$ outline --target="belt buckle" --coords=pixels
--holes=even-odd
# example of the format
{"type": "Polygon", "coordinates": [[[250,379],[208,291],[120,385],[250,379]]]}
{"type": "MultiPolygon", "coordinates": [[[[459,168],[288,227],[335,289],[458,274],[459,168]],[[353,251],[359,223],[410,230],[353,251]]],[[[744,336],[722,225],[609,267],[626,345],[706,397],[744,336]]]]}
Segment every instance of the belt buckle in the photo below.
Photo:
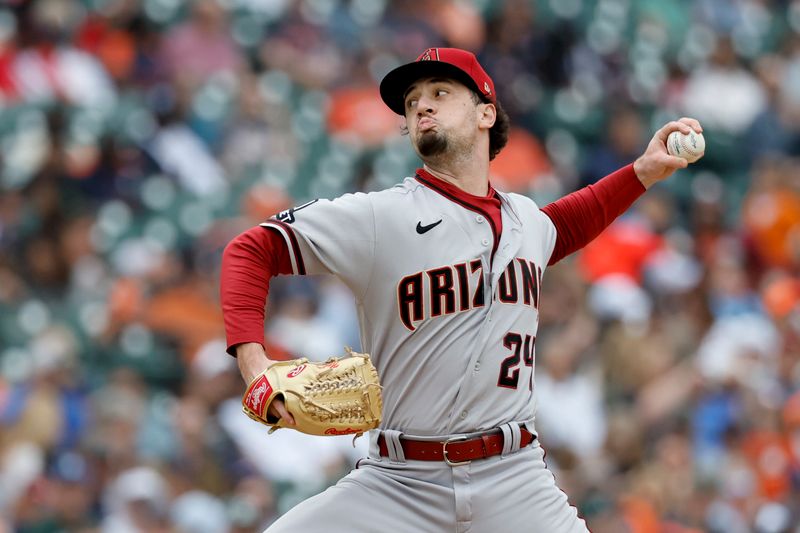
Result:
{"type": "Polygon", "coordinates": [[[457,466],[465,465],[471,463],[471,460],[461,461],[451,461],[448,456],[447,446],[451,443],[456,442],[462,441],[466,441],[467,437],[464,435],[456,437],[450,438],[443,442],[443,457],[446,464],[452,467],[457,466]]]}

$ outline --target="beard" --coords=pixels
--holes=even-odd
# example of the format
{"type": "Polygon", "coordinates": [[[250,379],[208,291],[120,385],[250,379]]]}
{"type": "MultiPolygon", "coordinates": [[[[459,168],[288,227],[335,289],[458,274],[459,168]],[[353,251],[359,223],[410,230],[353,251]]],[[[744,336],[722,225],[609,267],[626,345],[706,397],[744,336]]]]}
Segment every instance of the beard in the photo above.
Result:
{"type": "Polygon", "coordinates": [[[420,156],[429,158],[443,154],[447,149],[449,145],[447,137],[442,132],[428,131],[419,136],[417,142],[417,149],[420,156]]]}

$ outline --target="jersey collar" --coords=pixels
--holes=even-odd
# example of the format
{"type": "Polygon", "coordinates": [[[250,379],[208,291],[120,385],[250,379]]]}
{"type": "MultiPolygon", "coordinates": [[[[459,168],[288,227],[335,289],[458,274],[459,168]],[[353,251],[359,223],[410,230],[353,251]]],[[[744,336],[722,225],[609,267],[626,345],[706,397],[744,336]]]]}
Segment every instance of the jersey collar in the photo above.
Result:
{"type": "Polygon", "coordinates": [[[487,196],[479,196],[470,194],[456,186],[435,176],[423,168],[416,169],[415,180],[455,202],[469,209],[482,213],[492,223],[492,227],[499,235],[499,215],[497,221],[490,215],[497,209],[497,213],[505,205],[514,222],[512,229],[519,231],[521,220],[513,204],[505,193],[498,191],[489,183],[489,190],[487,196]]]}
{"type": "Polygon", "coordinates": [[[501,201],[500,197],[489,183],[489,191],[487,196],[480,196],[469,194],[458,187],[434,176],[423,168],[417,170],[415,178],[425,186],[433,190],[449,200],[483,216],[488,223],[493,235],[493,245],[491,255],[492,259],[498,247],[502,230],[501,201]]]}
{"type": "Polygon", "coordinates": [[[418,168],[416,172],[415,178],[424,185],[463,205],[473,208],[475,210],[485,211],[490,210],[492,206],[499,207],[501,199],[497,192],[489,182],[488,195],[484,196],[473,195],[450,183],[435,176],[423,168],[418,168]]]}

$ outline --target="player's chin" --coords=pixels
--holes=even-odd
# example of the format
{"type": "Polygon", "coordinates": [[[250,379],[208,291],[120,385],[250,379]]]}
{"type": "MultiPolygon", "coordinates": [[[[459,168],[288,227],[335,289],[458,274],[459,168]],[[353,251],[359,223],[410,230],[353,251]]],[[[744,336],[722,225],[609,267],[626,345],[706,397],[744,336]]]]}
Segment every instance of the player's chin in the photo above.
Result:
{"type": "Polygon", "coordinates": [[[420,155],[424,157],[428,157],[438,155],[446,151],[447,147],[447,140],[445,136],[433,130],[429,130],[420,134],[417,140],[417,149],[420,155]]]}

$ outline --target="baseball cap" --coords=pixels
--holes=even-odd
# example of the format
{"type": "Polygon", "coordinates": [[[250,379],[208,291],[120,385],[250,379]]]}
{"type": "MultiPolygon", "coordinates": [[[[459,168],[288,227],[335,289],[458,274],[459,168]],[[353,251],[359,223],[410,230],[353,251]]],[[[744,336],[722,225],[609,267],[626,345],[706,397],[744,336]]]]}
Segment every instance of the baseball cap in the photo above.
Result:
{"type": "Polygon", "coordinates": [[[475,91],[491,103],[496,103],[496,99],[493,81],[481,66],[473,53],[458,48],[428,48],[413,62],[402,65],[389,72],[383,79],[380,85],[380,94],[385,104],[393,111],[399,115],[404,115],[404,94],[410,85],[422,78],[431,77],[443,77],[455,79],[475,91]]]}

